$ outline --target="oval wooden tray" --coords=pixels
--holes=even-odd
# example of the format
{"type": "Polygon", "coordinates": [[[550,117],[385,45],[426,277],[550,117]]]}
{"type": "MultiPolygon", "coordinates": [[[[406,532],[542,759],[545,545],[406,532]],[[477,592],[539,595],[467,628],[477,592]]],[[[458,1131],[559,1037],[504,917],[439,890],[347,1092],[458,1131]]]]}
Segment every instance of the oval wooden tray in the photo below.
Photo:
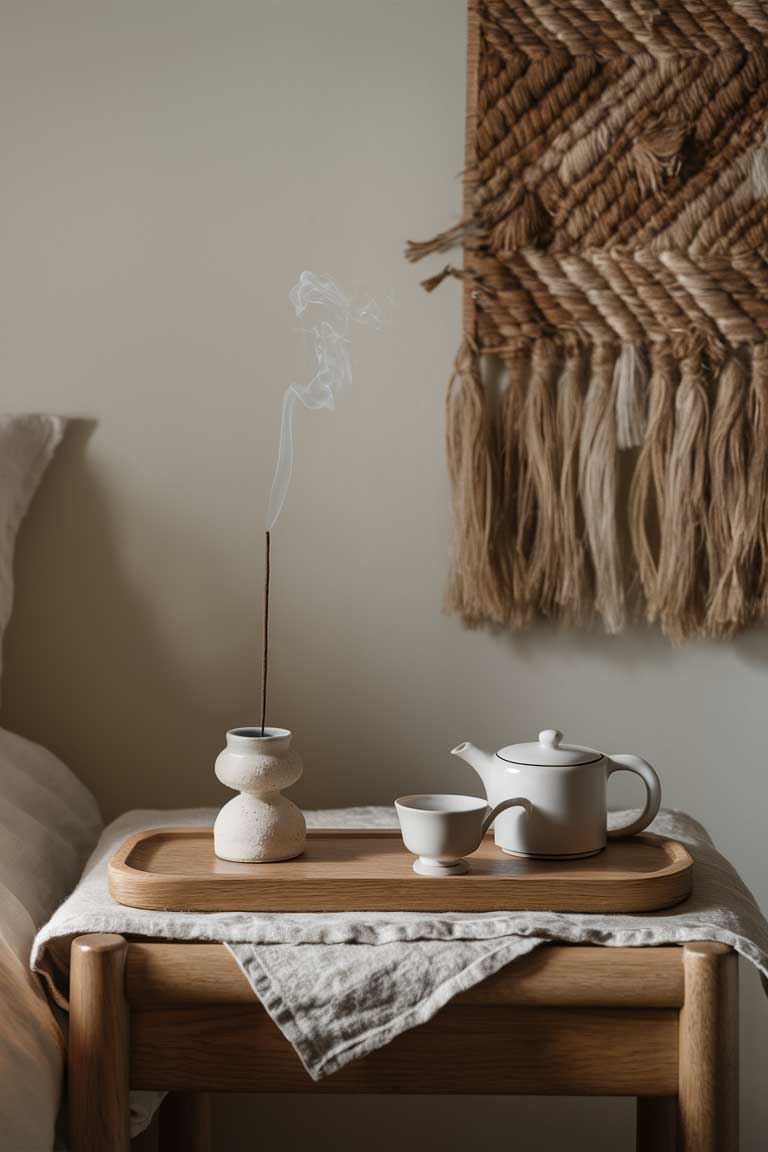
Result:
{"type": "Polygon", "coordinates": [[[471,859],[470,871],[462,876],[443,878],[420,877],[412,871],[413,856],[405,849],[398,830],[309,830],[305,854],[289,862],[246,864],[223,861],[214,856],[212,828],[164,828],[138,833],[127,839],[109,863],[109,890],[114,899],[126,905],[147,909],[175,911],[478,911],[515,910],[612,913],[652,911],[674,905],[689,896],[694,862],[683,844],[647,833],[612,843],[600,854],[583,860],[552,861],[515,858],[502,854],[489,835],[471,859]]]}

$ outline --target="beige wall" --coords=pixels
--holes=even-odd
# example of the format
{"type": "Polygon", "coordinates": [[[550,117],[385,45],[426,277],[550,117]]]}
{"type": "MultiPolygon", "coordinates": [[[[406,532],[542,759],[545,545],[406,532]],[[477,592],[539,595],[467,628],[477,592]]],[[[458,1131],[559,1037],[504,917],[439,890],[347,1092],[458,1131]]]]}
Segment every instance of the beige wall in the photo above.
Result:
{"type": "MultiPolygon", "coordinates": [[[[756,633],[732,643],[673,650],[652,631],[615,638],[538,629],[520,639],[468,633],[440,612],[448,549],[448,498],[442,439],[444,390],[459,332],[459,289],[451,284],[429,298],[400,256],[406,237],[426,237],[458,214],[462,160],[464,19],[462,0],[207,0],[23,0],[5,0],[0,23],[0,373],[4,408],[49,410],[79,418],[46,481],[19,543],[17,607],[7,644],[2,722],[55,748],[95,791],[108,817],[127,807],[221,802],[211,765],[227,727],[257,717],[262,521],[275,454],[282,389],[303,369],[286,292],[304,266],[395,293],[399,307],[388,331],[355,333],[355,381],[333,414],[297,412],[297,466],[287,506],[274,536],[272,721],[293,728],[307,771],[295,794],[305,805],[386,802],[403,790],[473,788],[468,770],[446,753],[461,738],[495,746],[557,724],[574,740],[646,754],[662,773],[667,803],[696,812],[768,905],[765,851],[768,639],[756,633]]],[[[520,1137],[519,1149],[544,1147],[531,1133],[536,1122],[571,1147],[614,1148],[632,1124],[626,1104],[307,1102],[293,1108],[290,1130],[269,1100],[258,1113],[277,1133],[312,1134],[314,1147],[353,1148],[369,1114],[376,1125],[366,1147],[410,1146],[402,1133],[409,1116],[432,1116],[449,1145],[465,1122],[474,1148],[495,1147],[500,1130],[520,1137]]],[[[766,1079],[756,1066],[768,1040],[768,1007],[751,972],[745,972],[745,1149],[757,1150],[768,1127],[766,1079]]],[[[231,1150],[253,1146],[246,1101],[219,1109],[231,1150]]]]}

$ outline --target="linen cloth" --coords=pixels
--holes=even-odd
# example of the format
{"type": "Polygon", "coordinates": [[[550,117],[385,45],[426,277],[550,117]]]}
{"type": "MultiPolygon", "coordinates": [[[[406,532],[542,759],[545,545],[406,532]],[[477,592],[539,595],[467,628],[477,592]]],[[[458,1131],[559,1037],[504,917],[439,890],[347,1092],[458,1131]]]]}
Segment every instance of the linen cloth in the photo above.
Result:
{"type": "MultiPolygon", "coordinates": [[[[221,941],[229,947],[266,1010],[294,1047],[315,1080],[380,1047],[406,1029],[425,1022],[450,999],[541,944],[554,941],[611,946],[644,946],[713,939],[730,945],[768,977],[768,924],[735,869],[718,853],[703,826],[682,812],[662,810],[650,829],[685,843],[695,861],[692,897],[670,910],[636,915],[593,915],[549,912],[433,913],[172,913],[127,908],[111,900],[107,888],[106,863],[128,834],[152,827],[212,824],[215,810],[131,811],[107,827],[77,887],[36,937],[32,957],[33,968],[45,976],[57,1001],[66,1007],[69,946],[73,937],[86,932],[128,933],[178,940],[221,941]]],[[[309,827],[397,826],[393,808],[353,808],[306,813],[309,827]]],[[[617,811],[608,822],[625,823],[630,813],[617,811]]]]}

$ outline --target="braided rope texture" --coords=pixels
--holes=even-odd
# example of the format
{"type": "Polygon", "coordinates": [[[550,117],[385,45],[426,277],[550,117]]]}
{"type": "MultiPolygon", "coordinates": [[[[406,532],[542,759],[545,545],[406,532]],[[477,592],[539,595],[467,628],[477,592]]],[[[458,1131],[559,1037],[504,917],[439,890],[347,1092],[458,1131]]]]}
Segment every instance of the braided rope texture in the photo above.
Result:
{"type": "Polygon", "coordinates": [[[634,616],[657,622],[674,642],[701,635],[728,636],[768,613],[768,0],[475,0],[480,45],[468,204],[462,225],[408,251],[413,260],[463,239],[465,262],[424,283],[431,291],[447,272],[471,283],[474,311],[449,393],[448,450],[454,493],[455,553],[448,603],[468,623],[525,627],[537,614],[575,625],[600,616],[609,632],[617,632],[634,616]],[[500,404],[490,398],[480,360],[492,354],[506,368],[500,404]]]}

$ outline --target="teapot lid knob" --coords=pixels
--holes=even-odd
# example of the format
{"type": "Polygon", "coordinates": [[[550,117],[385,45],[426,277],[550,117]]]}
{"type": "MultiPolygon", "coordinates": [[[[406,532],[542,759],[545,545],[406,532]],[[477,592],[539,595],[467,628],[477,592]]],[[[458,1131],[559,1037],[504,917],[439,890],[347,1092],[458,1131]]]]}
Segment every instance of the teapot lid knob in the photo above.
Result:
{"type": "Polygon", "coordinates": [[[560,746],[563,736],[562,732],[555,730],[544,730],[539,733],[539,744],[545,747],[557,749],[560,746]]]}

